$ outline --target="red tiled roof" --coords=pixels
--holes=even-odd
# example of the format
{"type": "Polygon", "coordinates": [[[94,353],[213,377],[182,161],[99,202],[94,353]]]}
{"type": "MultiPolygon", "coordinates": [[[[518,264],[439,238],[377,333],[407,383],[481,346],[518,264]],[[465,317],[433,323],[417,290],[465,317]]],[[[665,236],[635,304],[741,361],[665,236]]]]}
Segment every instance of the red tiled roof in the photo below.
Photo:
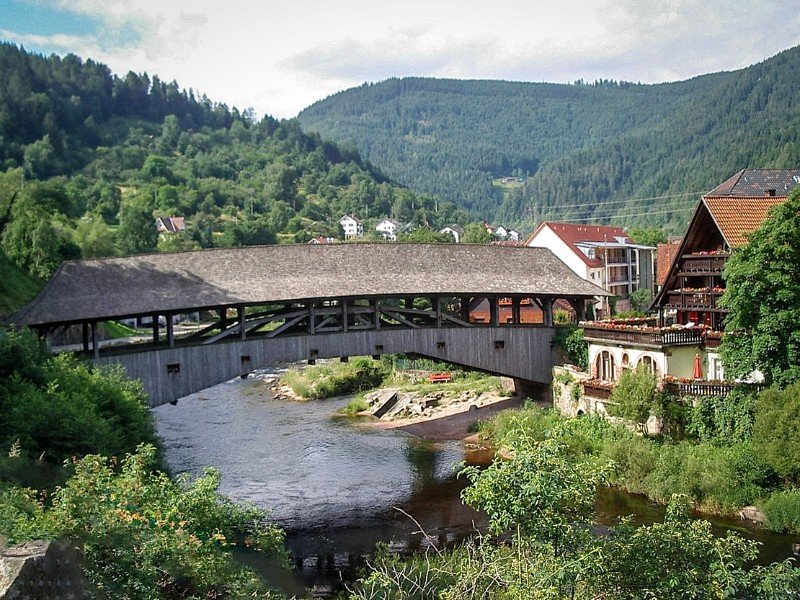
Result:
{"type": "Polygon", "coordinates": [[[657,280],[656,282],[658,286],[663,286],[667,278],[673,261],[680,247],[680,243],[659,243],[657,246],[657,256],[656,260],[657,266],[657,280]]]}
{"type": "Polygon", "coordinates": [[[603,265],[599,259],[587,257],[577,246],[578,243],[585,242],[601,243],[606,241],[615,243],[617,237],[623,238],[628,243],[633,243],[623,228],[607,226],[552,222],[542,222],[524,244],[528,245],[544,227],[548,227],[590,267],[599,267],[603,265]]]}
{"type": "Polygon", "coordinates": [[[763,197],[706,197],[702,199],[731,249],[736,248],[744,245],[747,241],[745,235],[754,231],[762,224],[771,208],[786,201],[786,196],[763,197]]]}

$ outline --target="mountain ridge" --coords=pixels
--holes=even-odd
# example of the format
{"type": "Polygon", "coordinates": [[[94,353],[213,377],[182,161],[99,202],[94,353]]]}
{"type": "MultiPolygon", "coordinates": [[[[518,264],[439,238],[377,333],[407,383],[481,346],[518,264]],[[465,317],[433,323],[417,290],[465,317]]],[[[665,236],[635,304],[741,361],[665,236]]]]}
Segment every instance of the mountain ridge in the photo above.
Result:
{"type": "Polygon", "coordinates": [[[701,75],[683,81],[653,84],[601,81],[590,84],[567,84],[421,78],[394,78],[345,90],[309,106],[297,116],[303,128],[353,148],[388,176],[418,192],[433,193],[486,218],[530,226],[535,217],[589,219],[618,224],[658,224],[679,231],[697,191],[709,189],[742,167],[793,167],[800,163],[800,112],[796,98],[800,90],[800,47],[793,47],[750,67],[701,75]],[[663,214],[640,215],[635,199],[688,192],[693,194],[658,205],[663,214]],[[491,182],[494,177],[531,174],[516,192],[503,195],[491,182]],[[558,206],[582,203],[587,208],[559,211],[558,206]],[[612,215],[635,215],[623,220],[612,215]]]}

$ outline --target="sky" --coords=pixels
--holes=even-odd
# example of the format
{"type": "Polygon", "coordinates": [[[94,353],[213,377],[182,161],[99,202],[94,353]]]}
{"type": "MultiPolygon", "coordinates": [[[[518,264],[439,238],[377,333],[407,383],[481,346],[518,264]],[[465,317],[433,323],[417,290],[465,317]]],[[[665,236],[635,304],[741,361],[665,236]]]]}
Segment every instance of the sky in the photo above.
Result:
{"type": "Polygon", "coordinates": [[[303,108],[338,91],[369,82],[407,76],[561,82],[606,79],[651,83],[680,80],[711,72],[743,68],[800,43],[800,0],[403,0],[107,0],[0,0],[0,38],[39,53],[75,54],[107,64],[117,74],[148,72],[225,104],[280,118],[292,118],[303,108]]]}

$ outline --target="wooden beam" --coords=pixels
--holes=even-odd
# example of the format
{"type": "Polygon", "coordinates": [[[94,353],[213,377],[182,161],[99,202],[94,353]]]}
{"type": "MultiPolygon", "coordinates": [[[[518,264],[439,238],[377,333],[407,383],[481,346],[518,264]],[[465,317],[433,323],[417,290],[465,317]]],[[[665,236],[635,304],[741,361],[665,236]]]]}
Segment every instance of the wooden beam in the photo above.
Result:
{"type": "Polygon", "coordinates": [[[490,320],[490,326],[498,326],[498,303],[496,297],[489,297],[488,300],[489,304],[490,320]]]}
{"type": "Polygon", "coordinates": [[[151,318],[152,318],[152,329],[153,343],[158,344],[160,339],[159,324],[158,317],[160,316],[157,314],[153,314],[151,318]]]}
{"type": "Polygon", "coordinates": [[[246,336],[247,330],[245,324],[245,310],[243,305],[239,305],[237,308],[237,316],[239,325],[240,335],[240,341],[246,341],[246,336]]]}
{"type": "Polygon", "coordinates": [[[389,318],[395,320],[412,328],[416,330],[420,326],[406,319],[393,309],[390,310],[388,307],[381,307],[380,312],[389,318]]]}
{"type": "Polygon", "coordinates": [[[82,340],[83,352],[88,353],[89,349],[89,327],[88,323],[84,322],[82,324],[82,340]]]}
{"type": "Polygon", "coordinates": [[[292,319],[288,320],[282,325],[274,330],[269,332],[266,337],[269,338],[273,338],[295,325],[304,319],[307,315],[303,314],[292,319]]]}
{"type": "Polygon", "coordinates": [[[339,302],[341,302],[341,319],[343,333],[348,331],[348,321],[349,317],[348,312],[348,303],[347,299],[343,299],[339,302]]]}
{"type": "Polygon", "coordinates": [[[168,348],[174,348],[174,330],[173,317],[172,313],[168,312],[166,314],[166,325],[168,348]]]}
{"type": "Polygon", "coordinates": [[[98,322],[96,321],[91,321],[92,337],[92,347],[93,355],[94,359],[99,359],[100,355],[99,341],[98,322]]]}

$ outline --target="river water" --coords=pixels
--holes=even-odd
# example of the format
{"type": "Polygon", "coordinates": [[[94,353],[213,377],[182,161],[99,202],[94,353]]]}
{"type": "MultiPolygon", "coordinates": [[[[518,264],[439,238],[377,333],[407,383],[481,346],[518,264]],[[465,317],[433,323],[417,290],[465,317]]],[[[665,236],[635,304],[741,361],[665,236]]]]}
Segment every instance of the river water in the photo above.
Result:
{"type": "MultiPolygon", "coordinates": [[[[221,491],[237,501],[249,501],[271,512],[271,519],[287,531],[287,543],[296,566],[292,574],[276,570],[273,565],[260,563],[256,555],[242,555],[238,558],[258,569],[290,594],[324,594],[354,579],[366,565],[377,542],[388,543],[390,552],[411,552],[431,544],[455,543],[486,523],[480,514],[462,505],[458,496],[466,483],[454,476],[454,468],[462,462],[479,463],[487,461],[485,454],[467,452],[457,441],[430,442],[396,431],[374,429],[335,414],[349,401],[348,397],[301,403],[273,398],[268,389],[277,372],[266,372],[244,380],[235,380],[154,409],[158,431],[164,441],[166,459],[174,473],[200,474],[207,465],[218,468],[222,475],[221,491]]],[[[620,515],[632,514],[639,523],[650,523],[663,517],[663,509],[635,496],[609,490],[598,496],[598,521],[611,523],[620,515]]],[[[734,527],[764,543],[763,560],[785,559],[791,552],[792,537],[743,528],[741,522],[716,521],[717,528],[734,527]]]]}

